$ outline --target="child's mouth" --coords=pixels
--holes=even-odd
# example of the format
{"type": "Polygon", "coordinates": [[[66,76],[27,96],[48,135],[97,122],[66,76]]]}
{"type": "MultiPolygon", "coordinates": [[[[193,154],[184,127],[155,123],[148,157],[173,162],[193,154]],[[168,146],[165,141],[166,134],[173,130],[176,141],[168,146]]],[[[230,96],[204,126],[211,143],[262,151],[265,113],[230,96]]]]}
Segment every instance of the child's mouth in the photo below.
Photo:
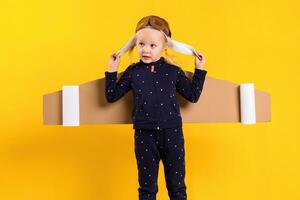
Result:
{"type": "Polygon", "coordinates": [[[149,59],[151,57],[149,56],[143,56],[144,59],[149,59]]]}

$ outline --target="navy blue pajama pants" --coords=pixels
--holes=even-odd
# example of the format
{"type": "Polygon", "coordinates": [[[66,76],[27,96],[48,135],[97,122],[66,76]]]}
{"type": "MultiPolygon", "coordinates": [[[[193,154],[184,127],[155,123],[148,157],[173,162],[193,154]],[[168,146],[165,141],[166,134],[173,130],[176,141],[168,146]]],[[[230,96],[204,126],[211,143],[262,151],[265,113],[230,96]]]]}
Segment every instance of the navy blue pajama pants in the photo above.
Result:
{"type": "Polygon", "coordinates": [[[139,195],[139,200],[156,200],[156,195],[158,191],[158,186],[157,181],[158,177],[159,163],[161,159],[163,163],[166,184],[170,200],[186,200],[187,198],[185,180],[185,159],[184,138],[182,128],[182,126],[174,128],[169,128],[160,130],[140,129],[136,129],[134,134],[135,154],[137,162],[139,187],[138,189],[139,195]]]}

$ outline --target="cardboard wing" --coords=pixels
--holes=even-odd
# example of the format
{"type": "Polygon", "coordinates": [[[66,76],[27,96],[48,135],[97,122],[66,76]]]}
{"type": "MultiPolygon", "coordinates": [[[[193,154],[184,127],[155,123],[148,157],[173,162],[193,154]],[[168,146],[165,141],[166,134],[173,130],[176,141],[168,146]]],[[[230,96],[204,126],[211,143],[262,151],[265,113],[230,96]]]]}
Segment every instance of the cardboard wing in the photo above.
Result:
{"type": "MultiPolygon", "coordinates": [[[[228,81],[220,80],[206,76],[206,79],[198,102],[194,103],[189,102],[177,93],[177,98],[179,99],[181,116],[184,123],[223,122],[241,122],[241,114],[244,108],[241,105],[240,85],[228,81]]],[[[79,112],[76,112],[78,121],[82,124],[128,124],[132,123],[131,114],[133,107],[133,95],[131,90],[124,97],[113,103],[107,103],[105,96],[105,77],[103,78],[81,84],[77,87],[79,88],[77,98],[77,108],[79,112]]],[[[63,125],[66,109],[66,105],[69,105],[65,101],[63,90],[57,91],[43,95],[43,123],[46,125],[63,125]]],[[[256,122],[267,122],[271,121],[271,115],[270,106],[271,95],[263,91],[255,89],[253,91],[254,111],[256,122]]],[[[193,73],[185,71],[186,76],[191,80],[193,73]]],[[[122,74],[123,73],[118,73],[118,79],[122,74]]]]}

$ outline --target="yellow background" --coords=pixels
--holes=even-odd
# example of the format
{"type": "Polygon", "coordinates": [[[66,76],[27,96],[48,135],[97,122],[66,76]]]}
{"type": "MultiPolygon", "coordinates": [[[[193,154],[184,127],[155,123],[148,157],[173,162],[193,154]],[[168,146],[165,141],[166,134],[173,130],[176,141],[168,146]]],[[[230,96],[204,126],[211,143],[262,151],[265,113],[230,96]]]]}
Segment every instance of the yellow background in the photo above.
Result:
{"type": "MultiPolygon", "coordinates": [[[[215,1],[207,0],[163,1],[155,0],[143,1],[139,0],[121,1],[36,0],[16,1],[1,1],[0,12],[1,26],[0,39],[1,92],[0,105],[1,132],[0,137],[0,200],[94,200],[99,199],[110,200],[137,199],[137,171],[134,153],[132,125],[97,125],[74,127],[48,126],[42,125],[42,95],[61,89],[62,85],[74,85],[104,77],[104,72],[108,69],[108,56],[123,46],[133,34],[137,21],[144,16],[151,14],[158,15],[168,20],[172,33],[172,38],[192,45],[206,56],[206,68],[208,76],[238,83],[254,82],[256,89],[271,93],[272,122],[253,125],[243,125],[239,123],[217,123],[183,124],[186,148],[186,179],[188,198],[192,200],[226,200],[300,199],[299,184],[299,160],[299,35],[299,1],[257,0],[241,1],[233,0],[215,1]]],[[[159,187],[158,200],[168,199],[163,170],[161,163],[159,175],[159,187]]],[[[177,54],[177,60],[184,70],[193,71],[193,57],[177,54]]],[[[119,70],[123,71],[128,63],[128,57],[123,56],[119,70]]]]}

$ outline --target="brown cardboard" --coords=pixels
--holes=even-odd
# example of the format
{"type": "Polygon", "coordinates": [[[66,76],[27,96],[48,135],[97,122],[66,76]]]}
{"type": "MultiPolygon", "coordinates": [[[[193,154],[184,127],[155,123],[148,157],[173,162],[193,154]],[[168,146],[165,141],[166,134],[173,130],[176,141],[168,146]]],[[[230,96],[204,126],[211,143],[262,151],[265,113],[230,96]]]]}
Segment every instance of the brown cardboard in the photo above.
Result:
{"type": "MultiPolygon", "coordinates": [[[[206,78],[201,95],[197,103],[191,103],[186,100],[178,94],[177,94],[180,104],[180,108],[182,119],[184,123],[216,122],[240,122],[240,106],[239,85],[228,81],[220,80],[206,76],[206,78]]],[[[84,83],[79,85],[80,105],[80,124],[127,124],[132,123],[131,118],[131,113],[133,108],[132,101],[133,95],[131,91],[114,103],[108,103],[105,98],[104,90],[105,84],[105,78],[101,78],[96,80],[84,83]]],[[[60,90],[55,92],[43,95],[43,121],[45,125],[62,125],[62,91],[60,90]]],[[[255,89],[256,121],[259,122],[267,122],[271,121],[271,113],[270,106],[271,95],[263,91],[255,89]]],[[[185,71],[186,74],[191,80],[193,73],[185,71]]],[[[123,72],[122,72],[117,74],[119,79],[123,72]]]]}

